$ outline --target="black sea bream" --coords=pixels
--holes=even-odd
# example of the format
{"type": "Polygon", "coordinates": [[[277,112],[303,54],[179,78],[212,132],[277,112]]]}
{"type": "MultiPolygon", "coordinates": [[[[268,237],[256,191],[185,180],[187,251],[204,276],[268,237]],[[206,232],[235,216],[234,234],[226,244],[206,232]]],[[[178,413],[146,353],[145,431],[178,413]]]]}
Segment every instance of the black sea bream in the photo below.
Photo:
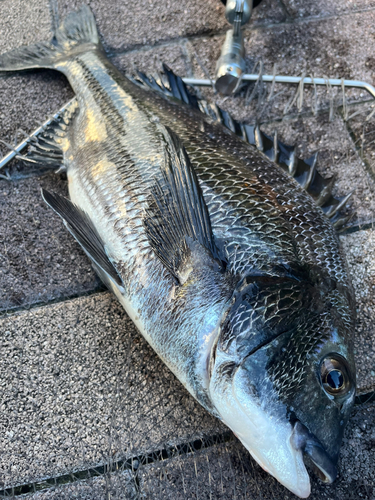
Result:
{"type": "Polygon", "coordinates": [[[236,123],[220,110],[194,98],[179,78],[166,68],[170,89],[141,74],[138,82],[124,76],[108,61],[99,40],[93,16],[87,6],[67,17],[51,42],[21,48],[0,56],[0,72],[42,67],[64,72],[78,97],[63,115],[40,136],[25,160],[66,169],[71,200],[43,191],[44,199],[60,216],[91,259],[100,277],[112,290],[147,341],[201,405],[231,428],[258,463],[290,490],[304,499],[310,492],[310,481],[302,456],[308,456],[311,465],[326,482],[334,481],[341,439],[355,396],[355,371],[352,343],[355,309],[353,293],[334,225],[341,225],[340,203],[331,196],[331,181],[323,180],[310,163],[297,160],[292,149],[275,140],[267,155],[258,149],[270,140],[257,129],[236,123]]]}

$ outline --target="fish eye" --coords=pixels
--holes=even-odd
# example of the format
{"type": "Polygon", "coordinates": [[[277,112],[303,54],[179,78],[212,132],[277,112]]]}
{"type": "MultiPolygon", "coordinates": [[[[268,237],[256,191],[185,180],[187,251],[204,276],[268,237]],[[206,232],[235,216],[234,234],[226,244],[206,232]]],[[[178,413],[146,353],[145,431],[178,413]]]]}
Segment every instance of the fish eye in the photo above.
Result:
{"type": "Polygon", "coordinates": [[[330,354],[321,361],[320,374],[322,385],[327,394],[334,396],[342,396],[348,393],[352,387],[351,380],[349,374],[349,368],[346,359],[337,354],[330,354]]]}

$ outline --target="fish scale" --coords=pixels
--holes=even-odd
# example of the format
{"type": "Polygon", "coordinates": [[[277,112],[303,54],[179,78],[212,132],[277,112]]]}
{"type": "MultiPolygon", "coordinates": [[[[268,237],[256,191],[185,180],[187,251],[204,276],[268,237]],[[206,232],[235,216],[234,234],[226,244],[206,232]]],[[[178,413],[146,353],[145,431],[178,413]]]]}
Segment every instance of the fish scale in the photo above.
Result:
{"type": "MultiPolygon", "coordinates": [[[[259,152],[250,150],[235,137],[227,134],[205,121],[205,117],[195,115],[194,111],[168,103],[160,105],[162,98],[155,98],[155,113],[162,110],[165,123],[176,131],[186,145],[188,153],[200,179],[209,211],[219,197],[221,203],[227,202],[226,214],[232,208],[237,211],[237,218],[222,219],[224,214],[212,211],[213,230],[225,235],[228,240],[231,232],[236,229],[243,233],[243,241],[254,233],[269,245],[271,251],[276,247],[281,246],[281,254],[286,253],[289,245],[289,260],[296,259],[294,243],[298,245],[297,249],[300,259],[315,264],[327,265],[332,277],[342,282],[348,282],[346,266],[340,254],[337,236],[331,225],[293,179],[286,175],[259,152]],[[257,220],[258,213],[252,218],[252,206],[262,210],[263,217],[267,219],[267,223],[274,225],[275,237],[268,231],[262,232],[261,224],[257,220]],[[223,178],[228,178],[232,184],[229,196],[225,188],[221,189],[216,170],[220,168],[223,178]],[[248,173],[233,169],[239,158],[248,166],[253,177],[249,179],[248,173]],[[279,205],[277,215],[272,211],[270,199],[278,199],[279,205]],[[258,200],[253,200],[254,192],[243,187],[246,182],[251,181],[258,200]],[[209,148],[212,133],[221,147],[209,148]],[[199,121],[205,123],[207,135],[202,137],[199,121]],[[247,216],[246,226],[236,225],[241,217],[247,216]],[[250,205],[246,199],[238,199],[238,195],[247,193],[250,200],[250,205]],[[204,150],[206,144],[208,152],[203,158],[200,151],[204,150]],[[221,220],[218,226],[215,217],[216,213],[221,220]],[[226,165],[230,165],[230,174],[226,173],[226,165]],[[233,150],[237,154],[235,159],[232,155],[233,150]],[[223,162],[223,156],[227,160],[227,164],[223,162]],[[280,207],[285,209],[280,215],[280,207]],[[197,140],[204,140],[204,145],[197,140]],[[279,246],[279,238],[283,239],[279,246]]],[[[247,252],[231,256],[230,261],[235,258],[241,258],[241,264],[234,264],[236,268],[242,267],[245,274],[254,254],[252,247],[247,252]]],[[[133,89],[134,94],[139,96],[140,102],[148,97],[139,95],[142,89],[133,89]]],[[[240,243],[237,233],[232,240],[235,245],[240,243]]]]}
{"type": "Polygon", "coordinates": [[[196,99],[179,78],[166,68],[171,87],[140,74],[141,82],[125,77],[106,59],[91,11],[86,7],[68,16],[57,31],[53,42],[24,47],[0,56],[0,72],[47,66],[65,73],[78,97],[76,106],[43,132],[23,160],[67,169],[70,200],[43,190],[42,195],[84,249],[104,283],[112,290],[146,340],[200,404],[230,427],[259,464],[293,492],[305,499],[310,493],[310,481],[302,458],[305,453],[327,483],[337,476],[336,466],[340,444],[355,396],[355,370],[353,348],[355,309],[353,292],[333,223],[344,221],[335,213],[345,201],[331,197],[332,180],[325,180],[315,170],[316,158],[304,161],[296,159],[293,149],[232,119],[225,111],[196,99]],[[268,157],[256,148],[263,140],[268,157]]]}
{"type": "MultiPolygon", "coordinates": [[[[191,145],[186,148],[199,179],[203,178],[201,184],[209,212],[212,204],[219,200],[235,211],[235,216],[223,219],[222,212],[216,221],[214,213],[211,218],[214,234],[225,240],[230,264],[234,269],[239,270],[244,274],[257,268],[261,269],[273,267],[275,257],[286,262],[295,260],[295,244],[289,228],[276,209],[272,199],[276,195],[245,168],[232,153],[227,151],[226,144],[227,135],[215,130],[215,126],[205,122],[205,117],[198,115],[201,123],[192,120],[190,109],[184,110],[186,116],[180,116],[181,111],[177,106],[163,100],[163,109],[157,99],[149,105],[147,92],[132,85],[121,76],[123,87],[132,98],[142,114],[159,116],[163,124],[169,126],[176,131],[184,143],[191,145]],[[223,146],[219,148],[212,145],[212,153],[208,155],[199,163],[195,162],[195,151],[205,150],[203,143],[197,140],[202,122],[207,128],[208,135],[213,130],[217,139],[223,146]],[[254,217],[252,213],[253,205],[262,210],[262,216],[254,217]],[[229,191],[225,185],[226,180],[232,184],[229,191]],[[242,251],[231,249],[239,244],[242,251]],[[192,123],[190,128],[185,122],[190,119],[192,123]],[[266,254],[271,254],[273,258],[270,262],[266,254]],[[264,230],[265,225],[271,226],[270,230],[264,230]],[[227,171],[227,165],[231,165],[230,172],[227,171]],[[180,123],[186,124],[182,129],[180,123]],[[217,169],[221,171],[217,176],[217,169]],[[162,108],[163,114],[159,113],[162,108]]],[[[149,189],[150,183],[160,176],[160,168],[148,172],[137,158],[137,166],[128,165],[123,182],[124,190],[130,190],[134,181],[140,190],[142,185],[137,180],[137,173],[147,184],[145,190],[149,189]]],[[[103,97],[104,91],[101,87],[100,92],[96,81],[79,57],[75,57],[75,63],[83,67],[89,90],[96,101],[103,97]]],[[[129,158],[130,153],[115,142],[120,140],[112,136],[106,148],[117,152],[119,160],[113,162],[118,168],[124,157],[129,158]]],[[[120,79],[106,61],[102,63],[99,56],[95,64],[101,64],[103,72],[120,79]]],[[[269,170],[275,166],[255,151],[261,162],[265,163],[269,170]]],[[[79,173],[85,169],[86,161],[83,157],[79,163],[79,173]]],[[[205,145],[213,139],[204,137],[205,145]]],[[[114,127],[120,118],[117,114],[114,127]]],[[[85,153],[80,148],[80,157],[85,153]]],[[[110,126],[115,118],[111,117],[110,126]]],[[[134,218],[129,224],[136,223],[134,218]]],[[[291,179],[285,176],[289,183],[291,179]]],[[[228,149],[232,146],[229,142],[228,149]]],[[[236,147],[240,149],[241,144],[236,147]]]]}

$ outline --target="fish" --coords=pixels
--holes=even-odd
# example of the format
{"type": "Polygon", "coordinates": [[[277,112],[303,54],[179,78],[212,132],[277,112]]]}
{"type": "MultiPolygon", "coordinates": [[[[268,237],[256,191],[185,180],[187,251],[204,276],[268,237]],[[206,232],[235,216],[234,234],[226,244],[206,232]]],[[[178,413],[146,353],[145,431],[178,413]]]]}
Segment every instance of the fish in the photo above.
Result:
{"type": "Polygon", "coordinates": [[[228,113],[198,97],[165,65],[163,80],[145,75],[125,76],[106,58],[91,10],[86,5],[68,15],[56,31],[52,40],[12,50],[0,56],[0,72],[50,68],[61,72],[68,78],[77,98],[33,142],[23,161],[66,172],[70,199],[42,190],[44,201],[61,217],[66,227],[86,252],[100,278],[113,292],[142,335],[189,392],[210,413],[226,424],[261,466],[298,497],[308,498],[311,488],[306,464],[325,482],[330,483],[336,479],[340,444],[354,401],[356,388],[353,337],[355,322],[355,297],[336,230],[348,220],[341,212],[348,198],[337,199],[332,196],[333,179],[325,179],[316,171],[316,156],[308,160],[298,159],[293,148],[261,132],[259,128],[235,121],[228,113]]]}

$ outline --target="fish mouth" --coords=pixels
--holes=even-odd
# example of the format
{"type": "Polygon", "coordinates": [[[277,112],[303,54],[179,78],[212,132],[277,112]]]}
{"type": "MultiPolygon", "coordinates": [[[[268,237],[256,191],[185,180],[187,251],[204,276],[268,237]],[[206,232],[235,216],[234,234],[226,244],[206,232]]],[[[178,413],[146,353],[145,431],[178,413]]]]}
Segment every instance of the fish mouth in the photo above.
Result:
{"type": "Polygon", "coordinates": [[[308,431],[307,427],[297,420],[294,425],[291,437],[291,441],[294,448],[303,452],[315,474],[325,483],[330,484],[337,478],[337,467],[320,442],[313,434],[308,431]]]}

